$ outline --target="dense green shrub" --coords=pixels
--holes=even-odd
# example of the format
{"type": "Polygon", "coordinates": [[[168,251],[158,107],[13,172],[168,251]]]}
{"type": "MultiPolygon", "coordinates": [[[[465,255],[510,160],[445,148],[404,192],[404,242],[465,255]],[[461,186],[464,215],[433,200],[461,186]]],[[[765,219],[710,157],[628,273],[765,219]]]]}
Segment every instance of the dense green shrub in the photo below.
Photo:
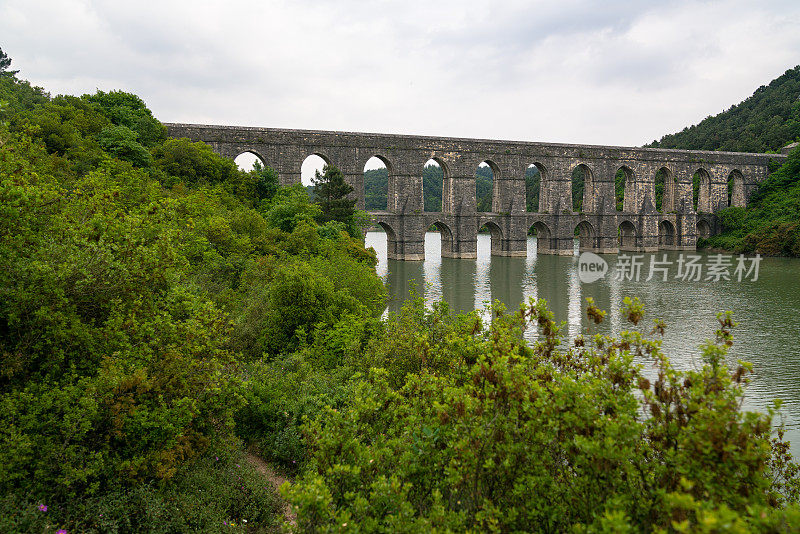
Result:
{"type": "Polygon", "coordinates": [[[274,492],[262,475],[244,469],[233,417],[245,404],[246,354],[239,350],[243,343],[257,360],[265,349],[250,341],[263,337],[274,354],[314,342],[323,324],[335,326],[345,317],[371,318],[382,309],[384,290],[374,271],[376,257],[334,223],[320,228],[314,221],[314,206],[296,197],[297,190],[277,190],[277,175],[268,168],[245,173],[201,143],[163,139],[163,129],[137,97],[123,93],[99,93],[92,98],[55,97],[5,75],[0,81],[0,443],[0,530],[11,532],[66,527],[71,531],[228,531],[233,520],[239,529],[250,531],[273,527],[277,510],[274,492]],[[265,294],[263,319],[247,327],[248,307],[265,294]],[[292,218],[287,233],[261,210],[292,218]],[[289,291],[310,306],[311,313],[286,297],[289,291]],[[38,504],[47,502],[48,512],[39,511],[38,504]]]}
{"type": "Polygon", "coordinates": [[[216,184],[235,179],[239,171],[233,161],[216,155],[209,146],[201,142],[192,142],[187,139],[168,139],[153,149],[156,167],[170,177],[191,184],[201,183],[206,184],[216,184]]]}
{"type": "Polygon", "coordinates": [[[314,222],[321,212],[319,207],[312,203],[307,193],[301,184],[296,184],[295,186],[282,189],[273,197],[272,201],[261,206],[266,219],[271,226],[290,233],[302,222],[310,223],[314,222]]]}
{"type": "Polygon", "coordinates": [[[124,126],[115,126],[103,129],[98,135],[98,140],[104,151],[122,160],[129,161],[136,166],[141,167],[146,167],[151,165],[152,161],[152,157],[145,147],[138,142],[138,136],[135,132],[124,126]]]}
{"type": "Polygon", "coordinates": [[[98,90],[94,95],[84,95],[83,99],[98,106],[101,111],[114,125],[126,127],[136,133],[137,137],[144,146],[152,147],[166,140],[166,128],[157,120],[153,117],[151,112],[140,98],[136,95],[120,91],[113,91],[106,93],[98,90]]]}
{"type": "MultiPolygon", "coordinates": [[[[437,319],[437,311],[408,310],[407,328],[392,333],[417,361],[398,385],[402,372],[373,368],[353,386],[353,399],[343,408],[328,408],[302,428],[312,452],[301,478],[283,494],[297,507],[300,531],[332,530],[389,531],[542,531],[700,530],[722,520],[745,529],[762,528],[769,522],[785,532],[800,512],[795,505],[799,488],[796,465],[786,462],[784,445],[770,441],[770,415],[743,413],[739,409],[749,367],[744,363],[732,371],[723,363],[732,323],[722,315],[716,343],[705,344],[703,369],[678,373],[661,353],[659,341],[650,341],[637,332],[623,332],[617,340],[602,335],[565,345],[561,330],[540,300],[506,316],[496,309],[493,323],[485,328],[476,319],[453,322],[444,335],[428,338],[426,324],[437,319]],[[518,334],[527,323],[539,327],[540,341],[528,348],[518,334]],[[650,380],[634,362],[634,356],[654,362],[658,373],[650,380]]],[[[634,323],[641,319],[641,308],[631,302],[625,312],[634,323]]],[[[603,316],[590,306],[593,318],[603,316]]]]}
{"type": "Polygon", "coordinates": [[[88,497],[68,503],[9,495],[0,498],[0,529],[4,532],[54,532],[58,528],[81,533],[136,532],[167,533],[196,531],[209,532],[273,532],[277,526],[280,503],[272,488],[266,485],[262,474],[252,467],[240,452],[232,450],[201,458],[186,466],[169,485],[147,483],[132,487],[115,487],[101,495],[88,497]]]}

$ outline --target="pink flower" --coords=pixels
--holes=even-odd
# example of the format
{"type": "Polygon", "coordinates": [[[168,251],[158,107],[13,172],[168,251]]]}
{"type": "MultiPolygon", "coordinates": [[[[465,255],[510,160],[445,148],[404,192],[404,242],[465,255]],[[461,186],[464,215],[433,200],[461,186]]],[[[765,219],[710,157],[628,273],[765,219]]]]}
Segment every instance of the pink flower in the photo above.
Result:
{"type": "Polygon", "coordinates": [[[67,534],[67,531],[64,529],[60,529],[56,531],[56,534],[67,534]]]}
{"type": "Polygon", "coordinates": [[[47,512],[48,508],[47,506],[43,504],[39,504],[38,509],[43,512],[47,512]]]}

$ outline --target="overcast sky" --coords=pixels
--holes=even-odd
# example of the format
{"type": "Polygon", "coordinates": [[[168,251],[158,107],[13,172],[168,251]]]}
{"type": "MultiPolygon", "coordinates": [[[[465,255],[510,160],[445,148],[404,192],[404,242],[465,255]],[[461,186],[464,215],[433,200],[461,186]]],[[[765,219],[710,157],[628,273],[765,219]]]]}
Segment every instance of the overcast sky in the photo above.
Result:
{"type": "Polygon", "coordinates": [[[719,1],[611,1],[447,2],[263,1],[148,1],[0,0],[0,46],[11,58],[20,76],[55,93],[79,94],[120,89],[139,94],[161,121],[416,134],[638,146],[724,110],[800,62],[800,4],[799,0],[719,1]]]}

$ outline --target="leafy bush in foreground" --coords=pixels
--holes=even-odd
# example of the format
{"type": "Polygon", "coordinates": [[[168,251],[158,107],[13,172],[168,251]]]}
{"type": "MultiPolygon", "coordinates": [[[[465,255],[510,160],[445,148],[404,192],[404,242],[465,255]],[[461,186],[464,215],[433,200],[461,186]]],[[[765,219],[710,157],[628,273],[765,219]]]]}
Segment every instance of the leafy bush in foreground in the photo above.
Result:
{"type": "MultiPolygon", "coordinates": [[[[510,316],[495,308],[493,323],[484,329],[477,318],[453,322],[433,339],[423,325],[437,314],[412,306],[403,312],[419,320],[410,320],[397,345],[416,362],[398,385],[398,374],[381,368],[364,369],[364,376],[351,384],[352,400],[347,405],[328,409],[302,427],[312,454],[298,483],[284,488],[284,494],[298,509],[298,531],[426,532],[431,531],[654,531],[746,531],[753,529],[789,532],[797,528],[799,479],[780,439],[770,440],[772,411],[765,415],[740,411],[749,364],[729,370],[723,359],[731,341],[729,316],[722,315],[716,341],[703,346],[703,369],[684,372],[675,370],[660,350],[660,343],[635,331],[623,332],[618,339],[598,335],[566,345],[561,327],[555,324],[543,301],[532,302],[510,316]],[[529,348],[520,338],[526,324],[539,328],[539,341],[529,348]],[[649,379],[637,359],[651,363],[655,375],[649,379]]],[[[630,301],[626,313],[634,323],[641,319],[641,307],[630,301]]],[[[590,316],[601,321],[603,315],[590,304],[590,316]]]]}
{"type": "Polygon", "coordinates": [[[90,497],[66,505],[45,499],[21,498],[15,495],[8,495],[0,499],[0,532],[54,532],[57,528],[67,526],[69,532],[95,533],[104,532],[139,532],[166,533],[200,531],[205,532],[271,532],[277,529],[277,518],[275,512],[279,506],[276,494],[263,478],[237,450],[205,457],[180,474],[169,484],[146,483],[133,487],[117,486],[100,496],[90,497]]]}

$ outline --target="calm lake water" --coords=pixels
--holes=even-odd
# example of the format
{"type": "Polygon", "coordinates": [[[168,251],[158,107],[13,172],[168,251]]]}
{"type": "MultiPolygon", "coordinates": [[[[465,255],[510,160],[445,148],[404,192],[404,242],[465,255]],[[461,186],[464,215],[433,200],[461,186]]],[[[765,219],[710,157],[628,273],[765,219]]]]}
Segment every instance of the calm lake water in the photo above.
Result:
{"type": "MultiPolygon", "coordinates": [[[[591,283],[581,283],[578,274],[578,256],[537,255],[535,237],[528,238],[528,257],[510,258],[490,255],[490,235],[478,235],[478,258],[473,260],[440,258],[440,234],[431,232],[426,235],[425,260],[416,262],[387,260],[385,232],[368,232],[365,243],[375,248],[379,257],[378,273],[384,280],[391,298],[387,311],[397,311],[413,289],[429,302],[444,299],[456,311],[482,310],[490,301],[499,300],[511,309],[532,297],[546,299],[557,321],[566,321],[570,337],[587,331],[588,321],[585,312],[586,297],[592,297],[600,308],[608,311],[605,322],[591,331],[616,334],[630,326],[621,316],[622,301],[626,296],[639,298],[645,306],[645,319],[639,326],[641,331],[652,329],[652,319],[661,318],[667,325],[662,348],[676,367],[683,369],[701,366],[699,344],[706,339],[713,339],[717,326],[717,312],[731,310],[738,325],[733,329],[734,345],[727,356],[731,366],[741,359],[755,364],[745,402],[746,409],[763,411],[775,398],[783,401],[782,414],[795,458],[800,459],[800,259],[762,258],[757,281],[752,281],[752,275],[740,281],[676,281],[678,252],[658,252],[656,256],[659,261],[664,253],[671,263],[668,282],[658,276],[646,282],[651,254],[644,254],[640,281],[617,280],[615,274],[617,255],[604,255],[611,272],[602,279],[591,283]]],[[[700,252],[701,263],[705,265],[712,255],[700,252]]],[[[533,341],[536,333],[531,329],[524,336],[533,341]]],[[[737,264],[734,256],[731,274],[737,264]]]]}

